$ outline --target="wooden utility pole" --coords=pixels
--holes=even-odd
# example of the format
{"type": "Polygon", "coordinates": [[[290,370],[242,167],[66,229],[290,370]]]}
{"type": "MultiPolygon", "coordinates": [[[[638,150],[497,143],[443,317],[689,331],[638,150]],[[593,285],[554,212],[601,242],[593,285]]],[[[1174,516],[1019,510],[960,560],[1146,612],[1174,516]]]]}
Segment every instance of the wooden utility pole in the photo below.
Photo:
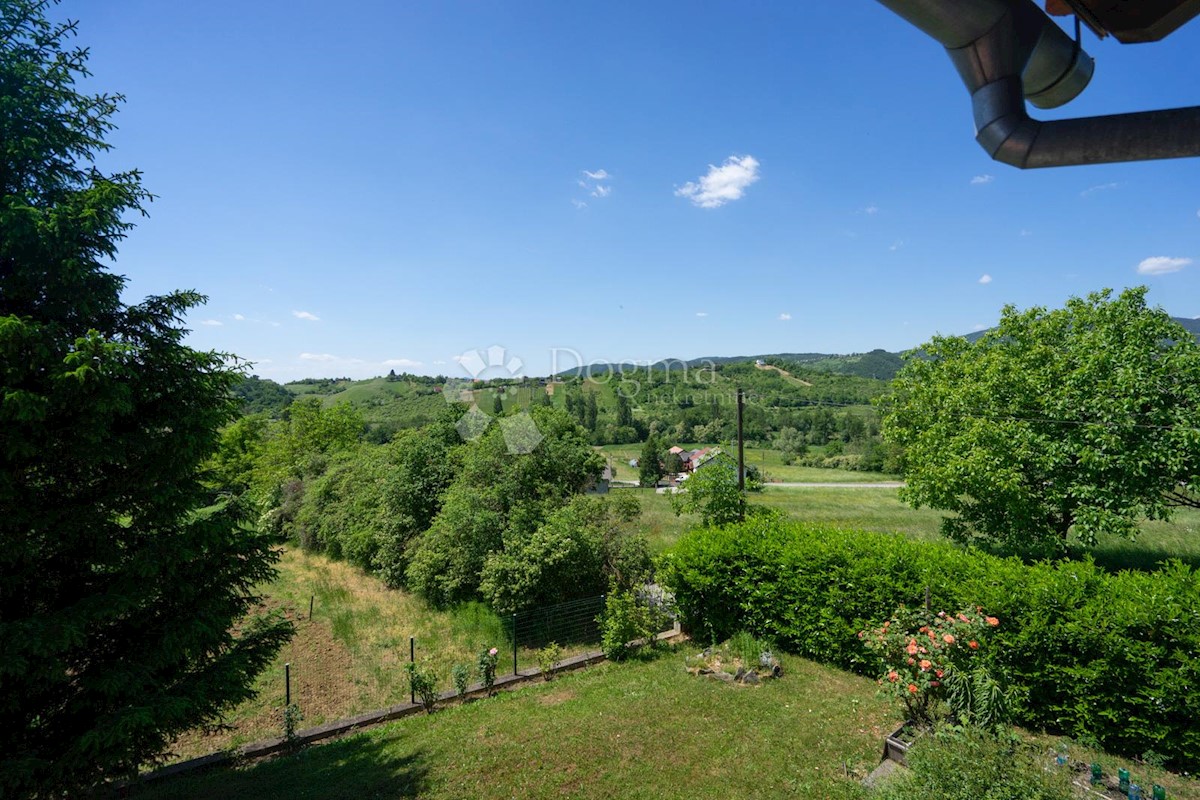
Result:
{"type": "Polygon", "coordinates": [[[737,433],[738,455],[738,488],[741,498],[743,510],[739,511],[739,520],[744,521],[745,487],[744,435],[743,428],[743,390],[739,387],[737,391],[737,433]]]}

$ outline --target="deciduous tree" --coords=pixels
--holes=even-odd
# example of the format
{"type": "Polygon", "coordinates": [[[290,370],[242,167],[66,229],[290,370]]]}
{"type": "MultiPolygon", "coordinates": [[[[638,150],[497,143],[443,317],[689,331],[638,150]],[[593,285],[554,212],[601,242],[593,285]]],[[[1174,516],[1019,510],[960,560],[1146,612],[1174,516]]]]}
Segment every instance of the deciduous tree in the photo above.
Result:
{"type": "Polygon", "coordinates": [[[959,337],[936,337],[906,363],[885,401],[884,436],[905,448],[907,486],[901,495],[914,506],[927,506],[955,513],[943,521],[943,532],[958,541],[987,540],[1020,548],[1061,544],[1072,532],[1089,545],[1101,534],[1135,535],[1140,518],[1165,519],[1171,512],[1170,494],[1197,484],[1200,473],[1200,344],[1162,310],[1147,307],[1143,286],[1114,296],[1108,290],[1072,300],[1059,310],[1004,308],[1000,325],[973,343],[959,337]]]}

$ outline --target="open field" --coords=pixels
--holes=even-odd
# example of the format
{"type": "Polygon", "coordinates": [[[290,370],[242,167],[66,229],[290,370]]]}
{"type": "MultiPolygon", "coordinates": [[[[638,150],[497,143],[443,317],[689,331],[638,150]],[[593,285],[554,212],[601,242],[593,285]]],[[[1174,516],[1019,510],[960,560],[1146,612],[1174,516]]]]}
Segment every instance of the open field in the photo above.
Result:
{"type": "Polygon", "coordinates": [[[283,758],[234,771],[221,770],[151,786],[133,795],[140,798],[206,798],[251,797],[267,800],[385,797],[472,798],[495,797],[685,798],[710,797],[774,798],[779,797],[864,798],[857,781],[878,763],[882,735],[899,720],[894,708],[876,697],[875,682],[795,658],[784,658],[785,678],[756,687],[741,687],[689,676],[682,667],[683,654],[677,651],[647,662],[603,665],[483,700],[404,720],[283,758]]]}
{"type": "MultiPolygon", "coordinates": [[[[792,518],[844,528],[899,533],[922,539],[940,539],[939,525],[944,513],[926,508],[914,510],[899,500],[897,490],[885,488],[792,488],[767,486],[762,492],[751,495],[751,502],[779,508],[792,518]]],[[[1094,549],[1086,550],[1076,543],[1071,550],[1077,558],[1089,551],[1098,563],[1110,569],[1151,569],[1166,558],[1177,558],[1200,568],[1200,510],[1180,509],[1171,523],[1151,521],[1143,523],[1141,536],[1133,541],[1104,537],[1094,549]]],[[[670,497],[645,489],[617,489],[637,493],[642,507],[643,530],[650,540],[652,551],[668,550],[697,519],[689,516],[675,517],[670,507],[670,497]]]]}
{"type": "MultiPolygon", "coordinates": [[[[745,447],[746,464],[758,467],[768,481],[789,482],[838,483],[863,483],[898,480],[897,476],[887,473],[816,468],[797,465],[783,465],[782,454],[777,450],[755,447],[745,447]]],[[[621,445],[607,445],[597,448],[617,470],[616,479],[636,481],[638,477],[637,468],[629,466],[629,460],[640,458],[641,444],[625,444],[621,445]]],[[[690,443],[680,443],[681,448],[692,449],[716,446],[712,444],[690,443]]],[[[813,453],[818,452],[820,448],[812,448],[813,453]]]]}

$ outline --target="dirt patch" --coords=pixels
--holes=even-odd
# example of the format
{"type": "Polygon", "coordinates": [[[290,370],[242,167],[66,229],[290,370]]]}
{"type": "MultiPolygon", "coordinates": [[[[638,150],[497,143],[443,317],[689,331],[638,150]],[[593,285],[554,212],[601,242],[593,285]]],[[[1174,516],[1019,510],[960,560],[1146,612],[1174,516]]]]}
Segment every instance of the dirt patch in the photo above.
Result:
{"type": "Polygon", "coordinates": [[[576,693],[571,690],[559,690],[561,691],[552,692],[540,695],[538,699],[539,704],[543,706],[556,706],[566,702],[576,697],[576,693]]]}

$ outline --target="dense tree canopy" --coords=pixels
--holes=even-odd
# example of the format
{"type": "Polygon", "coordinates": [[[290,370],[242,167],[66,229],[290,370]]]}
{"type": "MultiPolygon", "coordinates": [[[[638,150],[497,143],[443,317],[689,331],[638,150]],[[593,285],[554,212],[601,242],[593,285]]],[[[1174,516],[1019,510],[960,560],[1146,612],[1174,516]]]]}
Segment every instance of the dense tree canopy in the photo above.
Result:
{"type": "Polygon", "coordinates": [[[240,525],[236,503],[216,500],[201,483],[199,465],[216,446],[219,428],[237,413],[231,390],[236,378],[220,354],[194,351],[182,344],[181,316],[204,298],[183,291],[127,306],[119,298],[124,281],[103,267],[148,197],[136,172],[103,175],[94,165],[120,97],[81,94],[74,84],[86,74],[85,51],[67,46],[74,26],[55,26],[44,19],[45,2],[0,0],[0,509],[0,796],[68,794],[131,770],[162,751],[172,738],[247,697],[254,677],[279,648],[290,631],[285,624],[245,619],[255,600],[252,587],[272,575],[270,543],[240,525]]]}
{"type": "Polygon", "coordinates": [[[893,392],[885,401],[884,437],[905,448],[907,486],[901,493],[910,503],[955,512],[943,522],[943,532],[960,541],[980,539],[1021,547],[1062,543],[1071,531],[1086,543],[1094,543],[1098,534],[1134,535],[1139,518],[1163,519],[1171,512],[1171,494],[1195,485],[1200,471],[1200,344],[1165,313],[1145,305],[1145,287],[1127,290],[1114,299],[1109,291],[1071,299],[1062,310],[1004,308],[1000,325],[973,343],[958,337],[936,337],[911,358],[896,379],[893,392]]]}

